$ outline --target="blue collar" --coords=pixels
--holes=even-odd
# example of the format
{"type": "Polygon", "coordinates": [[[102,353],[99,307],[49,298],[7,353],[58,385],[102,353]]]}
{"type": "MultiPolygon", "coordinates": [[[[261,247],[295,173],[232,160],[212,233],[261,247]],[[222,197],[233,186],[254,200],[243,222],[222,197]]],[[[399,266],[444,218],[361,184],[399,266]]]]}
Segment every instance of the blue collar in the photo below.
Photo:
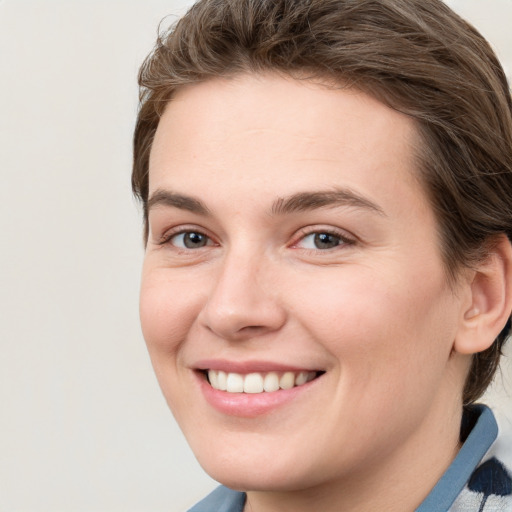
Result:
{"type": "Polygon", "coordinates": [[[476,416],[476,422],[456,457],[436,485],[415,512],[448,511],[455,500],[462,490],[483,457],[497,437],[498,427],[492,411],[486,405],[474,405],[466,410],[463,424],[469,421],[469,416],[476,416]]]}
{"type": "Polygon", "coordinates": [[[219,486],[205,498],[194,506],[187,512],[243,512],[246,499],[246,493],[232,490],[223,486],[219,486]]]}

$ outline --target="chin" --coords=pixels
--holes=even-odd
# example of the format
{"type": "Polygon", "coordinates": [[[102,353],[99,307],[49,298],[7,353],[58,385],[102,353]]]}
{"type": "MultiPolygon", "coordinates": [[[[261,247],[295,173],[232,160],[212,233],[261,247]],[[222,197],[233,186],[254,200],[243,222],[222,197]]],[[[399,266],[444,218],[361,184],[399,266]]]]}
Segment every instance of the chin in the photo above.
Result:
{"type": "Polygon", "coordinates": [[[253,457],[246,451],[244,459],[235,460],[209,453],[207,457],[198,457],[199,463],[210,477],[229,488],[241,491],[291,491],[303,489],[312,485],[311,475],[320,473],[305,466],[298,455],[301,451],[295,451],[294,455],[289,457],[283,457],[284,453],[271,452],[271,456],[264,455],[260,452],[253,457]]]}
{"type": "Polygon", "coordinates": [[[266,468],[252,468],[245,471],[236,472],[232,470],[206,471],[214,480],[231,489],[241,491],[273,491],[278,492],[303,490],[311,485],[310,479],[306,479],[304,474],[303,478],[297,475],[283,474],[281,472],[266,468]]]}

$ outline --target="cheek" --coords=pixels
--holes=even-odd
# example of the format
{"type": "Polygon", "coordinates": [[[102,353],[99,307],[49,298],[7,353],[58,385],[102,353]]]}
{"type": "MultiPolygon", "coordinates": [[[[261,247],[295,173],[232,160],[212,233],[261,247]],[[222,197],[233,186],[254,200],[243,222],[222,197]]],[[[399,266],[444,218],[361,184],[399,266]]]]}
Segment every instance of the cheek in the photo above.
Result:
{"type": "MultiPolygon", "coordinates": [[[[393,446],[418,426],[424,415],[441,391],[443,380],[454,334],[454,300],[441,279],[436,283],[435,277],[425,283],[407,279],[387,281],[382,274],[364,271],[356,278],[356,272],[325,283],[317,281],[316,290],[311,289],[301,295],[308,299],[295,307],[301,309],[302,325],[332,356],[333,391],[331,401],[332,422],[342,439],[354,439],[354,446],[373,446],[377,449],[383,449],[379,442],[386,438],[386,445],[393,446]],[[383,425],[382,418],[390,418],[383,425]]],[[[328,453],[329,445],[328,441],[324,449],[328,453]]],[[[304,280],[302,288],[308,285],[304,280]]],[[[355,458],[362,455],[356,452],[355,458]]]]}
{"type": "MultiPolygon", "coordinates": [[[[456,303],[444,280],[444,275],[440,272],[421,273],[412,271],[410,276],[398,270],[388,273],[393,277],[387,280],[384,273],[371,269],[360,269],[356,272],[353,268],[328,279],[303,280],[300,287],[303,301],[295,307],[305,328],[333,355],[338,364],[342,383],[346,380],[367,387],[373,383],[386,389],[396,387],[398,391],[409,382],[421,381],[418,377],[418,371],[428,380],[426,372],[430,371],[432,379],[442,372],[449,355],[456,330],[456,303]]],[[[291,297],[299,295],[297,291],[291,293],[291,297]]]]}
{"type": "Polygon", "coordinates": [[[184,292],[176,281],[171,279],[167,272],[155,270],[143,272],[140,295],[140,315],[142,331],[152,358],[156,355],[170,355],[175,353],[181,345],[197,315],[196,302],[192,294],[184,292]]]}
{"type": "Polygon", "coordinates": [[[143,272],[140,294],[140,315],[142,331],[155,374],[164,396],[173,414],[180,424],[180,416],[190,408],[191,399],[188,395],[188,391],[180,386],[184,370],[180,360],[189,331],[197,316],[197,309],[192,294],[184,292],[175,279],[171,279],[168,271],[160,271],[143,272]]]}

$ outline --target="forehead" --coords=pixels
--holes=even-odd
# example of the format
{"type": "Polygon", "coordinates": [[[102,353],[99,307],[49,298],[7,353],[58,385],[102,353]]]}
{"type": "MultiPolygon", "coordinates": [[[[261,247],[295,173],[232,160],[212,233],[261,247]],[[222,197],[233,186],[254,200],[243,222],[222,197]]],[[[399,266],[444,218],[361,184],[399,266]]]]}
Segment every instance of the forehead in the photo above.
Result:
{"type": "Polygon", "coordinates": [[[418,137],[414,120],[389,108],[363,92],[353,89],[337,89],[305,80],[299,81],[274,75],[243,75],[230,79],[217,79],[181,88],[166,108],[158,127],[151,152],[149,185],[150,193],[162,188],[189,190],[195,187],[202,194],[219,196],[213,189],[221,183],[233,191],[248,182],[259,185],[261,191],[273,195],[285,195],[313,188],[327,188],[331,185],[348,187],[369,196],[377,194],[394,200],[397,194],[417,195],[423,201],[425,197],[416,177],[414,151],[418,137]]]}

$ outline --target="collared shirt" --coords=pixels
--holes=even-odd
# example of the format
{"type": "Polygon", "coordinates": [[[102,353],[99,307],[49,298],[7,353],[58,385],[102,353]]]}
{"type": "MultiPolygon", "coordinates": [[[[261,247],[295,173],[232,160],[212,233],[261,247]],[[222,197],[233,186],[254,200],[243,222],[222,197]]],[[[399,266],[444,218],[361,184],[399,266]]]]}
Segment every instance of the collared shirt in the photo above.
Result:
{"type": "MultiPolygon", "coordinates": [[[[461,429],[461,437],[464,442],[458,454],[441,478],[415,512],[512,512],[512,472],[499,457],[499,445],[496,441],[498,434],[498,425],[492,412],[486,405],[475,405],[465,409],[461,429]]],[[[232,490],[221,485],[200,502],[189,510],[189,512],[243,512],[246,497],[245,493],[232,490]]]]}

